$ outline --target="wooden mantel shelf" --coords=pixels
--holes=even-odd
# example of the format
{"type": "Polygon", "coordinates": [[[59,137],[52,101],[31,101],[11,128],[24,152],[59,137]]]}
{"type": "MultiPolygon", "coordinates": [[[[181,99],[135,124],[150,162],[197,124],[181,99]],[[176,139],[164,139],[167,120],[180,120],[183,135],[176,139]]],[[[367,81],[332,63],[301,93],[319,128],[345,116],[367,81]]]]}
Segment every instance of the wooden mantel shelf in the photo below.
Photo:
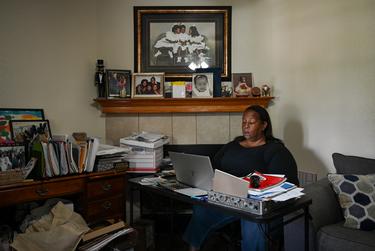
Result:
{"type": "Polygon", "coordinates": [[[239,98],[205,98],[157,98],[149,99],[140,98],[132,99],[113,99],[97,98],[95,100],[101,107],[103,113],[193,113],[216,112],[241,112],[250,105],[257,104],[266,108],[274,97],[261,97],[255,98],[251,97],[239,98]]]}

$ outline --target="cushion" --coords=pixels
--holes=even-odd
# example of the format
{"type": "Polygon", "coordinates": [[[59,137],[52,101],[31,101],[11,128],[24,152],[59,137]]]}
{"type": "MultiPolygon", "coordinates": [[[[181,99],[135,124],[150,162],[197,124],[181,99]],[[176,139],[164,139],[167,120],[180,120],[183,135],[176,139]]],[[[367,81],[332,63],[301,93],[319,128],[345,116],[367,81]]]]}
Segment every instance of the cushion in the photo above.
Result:
{"type": "Polygon", "coordinates": [[[331,183],[335,192],[338,196],[340,205],[343,210],[345,221],[344,226],[352,228],[370,231],[375,229],[375,174],[367,175],[333,174],[329,174],[328,179],[331,183]]]}
{"type": "Polygon", "coordinates": [[[357,250],[364,251],[371,251],[375,250],[375,231],[363,231],[355,229],[344,227],[344,221],[338,223],[325,226],[320,229],[317,235],[317,247],[319,251],[330,251],[334,250],[347,251],[353,251],[357,250]]]}
{"type": "Polygon", "coordinates": [[[334,165],[336,169],[336,172],[340,174],[368,174],[375,173],[375,159],[372,159],[355,156],[348,156],[338,153],[333,153],[332,156],[334,165]]]}

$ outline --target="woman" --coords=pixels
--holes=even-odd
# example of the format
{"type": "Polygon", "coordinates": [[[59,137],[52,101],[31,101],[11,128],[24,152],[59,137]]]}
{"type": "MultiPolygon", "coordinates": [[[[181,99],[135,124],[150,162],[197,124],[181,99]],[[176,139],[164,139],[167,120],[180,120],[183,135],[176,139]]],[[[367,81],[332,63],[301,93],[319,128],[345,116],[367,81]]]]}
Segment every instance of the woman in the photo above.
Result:
{"type": "MultiPolygon", "coordinates": [[[[281,141],[273,136],[270,117],[267,111],[259,105],[249,106],[244,112],[242,120],[242,128],[243,136],[239,137],[225,145],[216,155],[213,163],[213,167],[239,177],[243,177],[256,170],[263,173],[281,174],[285,174],[288,181],[298,185],[297,170],[296,162],[291,154],[281,141]]],[[[238,219],[238,217],[228,215],[218,211],[198,206],[195,205],[193,215],[187,228],[184,235],[184,240],[190,244],[192,250],[199,250],[209,233],[225,225],[238,219]]],[[[242,251],[264,250],[269,237],[274,243],[282,241],[283,231],[274,231],[271,236],[265,237],[263,225],[254,223],[249,221],[241,220],[242,240],[242,251]]],[[[278,221],[270,225],[279,225],[278,221]]]]}

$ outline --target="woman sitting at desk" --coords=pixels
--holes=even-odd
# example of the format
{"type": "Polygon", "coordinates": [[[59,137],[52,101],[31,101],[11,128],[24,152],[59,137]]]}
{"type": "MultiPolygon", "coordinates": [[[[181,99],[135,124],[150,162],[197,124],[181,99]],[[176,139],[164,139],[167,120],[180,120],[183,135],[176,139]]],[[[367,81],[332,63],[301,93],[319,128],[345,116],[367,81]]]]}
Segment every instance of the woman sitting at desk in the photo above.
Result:
{"type": "MultiPolygon", "coordinates": [[[[289,182],[298,185],[297,168],[296,163],[292,155],[282,142],[273,136],[270,117],[267,111],[260,106],[255,105],[247,108],[243,113],[242,126],[243,136],[239,137],[225,145],[216,155],[213,162],[213,167],[239,177],[243,177],[256,170],[263,173],[281,174],[285,174],[289,182]]],[[[216,210],[194,205],[193,215],[183,236],[184,240],[190,244],[190,250],[199,250],[199,249],[210,232],[220,228],[229,223],[239,219],[237,217],[226,214],[216,210]]],[[[242,251],[258,251],[265,250],[268,238],[271,238],[271,243],[282,244],[283,231],[273,231],[270,237],[265,236],[265,225],[254,223],[250,221],[241,220],[242,240],[242,251]]],[[[273,225],[278,225],[280,221],[270,223],[270,228],[273,225]]]]}

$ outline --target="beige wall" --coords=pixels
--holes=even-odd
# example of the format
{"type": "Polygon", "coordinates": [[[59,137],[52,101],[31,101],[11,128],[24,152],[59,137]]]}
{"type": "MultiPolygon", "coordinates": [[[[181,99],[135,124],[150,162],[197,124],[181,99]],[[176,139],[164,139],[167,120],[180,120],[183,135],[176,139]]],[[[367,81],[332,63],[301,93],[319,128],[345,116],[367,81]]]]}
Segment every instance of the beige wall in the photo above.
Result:
{"type": "Polygon", "coordinates": [[[336,151],[348,154],[375,157],[375,64],[375,0],[249,0],[219,1],[130,1],[118,0],[96,1],[25,1],[10,1],[0,0],[0,74],[1,78],[0,107],[40,107],[44,108],[55,132],[68,132],[82,130],[98,136],[107,137],[108,142],[116,142],[118,138],[138,130],[159,130],[171,136],[174,143],[224,143],[240,132],[239,124],[240,114],[204,114],[131,115],[113,115],[105,117],[91,104],[96,91],[93,85],[94,62],[96,58],[104,58],[107,68],[133,69],[133,5],[182,5],[233,5],[232,32],[232,72],[250,72],[254,74],[255,84],[265,81],[270,82],[276,99],[269,109],[274,125],[275,135],[283,139],[294,155],[301,170],[316,172],[321,176],[332,170],[331,154],[336,151]]]}
{"type": "Polygon", "coordinates": [[[96,93],[94,82],[95,61],[97,57],[96,6],[95,1],[85,0],[50,1],[42,0],[22,1],[0,0],[0,103],[0,107],[27,107],[44,108],[46,117],[50,120],[52,133],[70,133],[76,131],[85,131],[91,135],[104,137],[104,120],[99,110],[92,104],[96,93]]]}

